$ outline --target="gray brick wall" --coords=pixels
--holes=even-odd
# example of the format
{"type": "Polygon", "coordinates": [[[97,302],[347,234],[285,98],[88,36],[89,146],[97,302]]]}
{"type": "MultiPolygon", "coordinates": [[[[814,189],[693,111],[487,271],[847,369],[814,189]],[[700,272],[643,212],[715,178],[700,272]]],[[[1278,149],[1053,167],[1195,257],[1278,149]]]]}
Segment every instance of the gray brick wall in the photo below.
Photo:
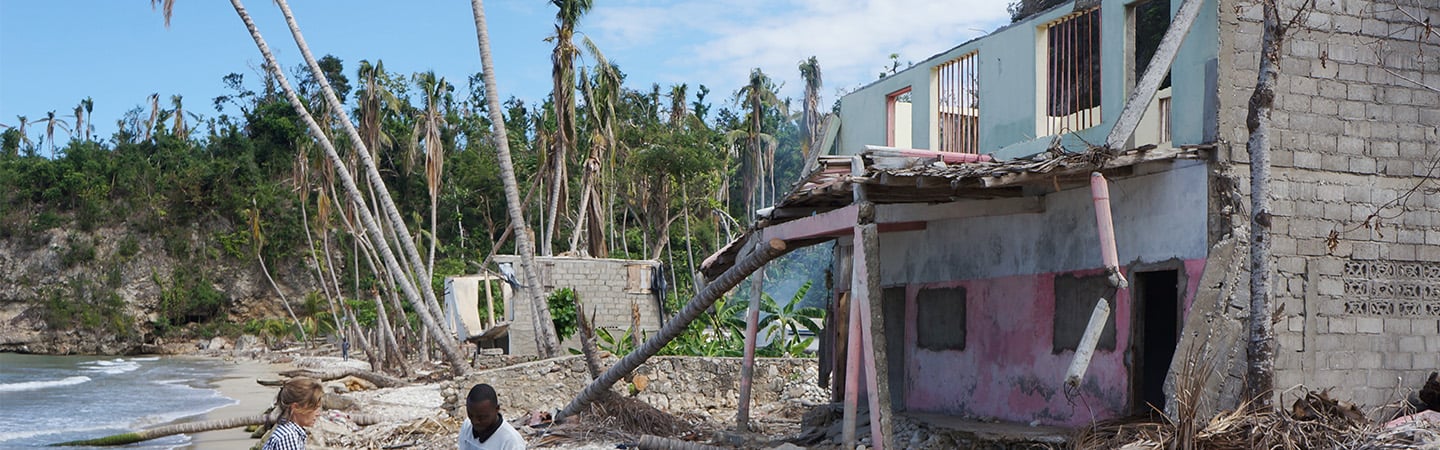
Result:
{"type": "MultiPolygon", "coordinates": [[[[632,304],[639,308],[641,330],[650,335],[660,328],[660,310],[653,293],[648,289],[631,289],[630,267],[639,265],[654,270],[659,267],[658,261],[562,257],[537,257],[536,262],[540,269],[543,299],[555,290],[568,287],[576,291],[587,311],[594,311],[597,326],[609,329],[617,337],[631,326],[632,304]]],[[[532,355],[537,353],[534,324],[530,320],[530,302],[526,296],[517,294],[513,304],[515,314],[510,330],[510,353],[517,355],[532,355]]],[[[496,263],[512,263],[519,267],[518,257],[513,255],[496,255],[496,263]]],[[[569,348],[580,348],[578,337],[572,337],[561,343],[562,352],[569,348]]],[[[645,282],[648,286],[649,272],[644,272],[645,282]]]]}
{"type": "MultiPolygon", "coordinates": [[[[1372,408],[1397,400],[1396,389],[1416,389],[1431,370],[1440,370],[1440,233],[1440,195],[1415,189],[1431,172],[1440,153],[1440,94],[1431,88],[1440,88],[1440,36],[1426,36],[1411,18],[1440,18],[1440,6],[1426,0],[1353,0],[1342,2],[1319,1],[1300,27],[1292,29],[1284,48],[1273,121],[1272,149],[1275,277],[1272,291],[1285,316],[1278,326],[1277,390],[1303,384],[1311,388],[1336,388],[1335,395],[1372,408]]],[[[1255,81],[1260,39],[1260,10],[1252,1],[1218,0],[1221,33],[1219,81],[1221,148],[1218,159],[1232,163],[1243,189],[1248,187],[1245,116],[1255,81]]],[[[1282,15],[1289,18],[1295,1],[1286,0],[1282,15]]]]}

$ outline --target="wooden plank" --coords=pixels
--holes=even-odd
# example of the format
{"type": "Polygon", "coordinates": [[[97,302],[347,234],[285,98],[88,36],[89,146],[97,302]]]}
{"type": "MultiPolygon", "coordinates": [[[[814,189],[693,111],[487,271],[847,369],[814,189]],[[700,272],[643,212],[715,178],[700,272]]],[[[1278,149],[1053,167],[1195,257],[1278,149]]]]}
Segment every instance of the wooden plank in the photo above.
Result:
{"type": "Polygon", "coordinates": [[[842,234],[850,229],[856,222],[858,206],[853,204],[845,207],[779,224],[766,227],[760,230],[763,234],[763,241],[778,239],[785,241],[831,235],[842,234]]]}
{"type": "Polygon", "coordinates": [[[1204,0],[1184,0],[1178,10],[1141,79],[1128,99],[1121,113],[1106,139],[1105,146],[1113,151],[1122,149],[1133,134],[1150,102],[1156,94],[1165,75],[1171,68],[1186,35],[1195,21],[1204,0]]]}

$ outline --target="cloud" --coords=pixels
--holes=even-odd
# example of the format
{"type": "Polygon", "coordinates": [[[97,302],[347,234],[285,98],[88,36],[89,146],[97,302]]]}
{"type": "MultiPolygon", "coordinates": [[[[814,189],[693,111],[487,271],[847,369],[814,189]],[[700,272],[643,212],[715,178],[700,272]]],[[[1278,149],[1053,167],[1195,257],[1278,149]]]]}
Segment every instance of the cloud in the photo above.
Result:
{"type": "Polygon", "coordinates": [[[606,45],[619,49],[630,58],[640,55],[662,67],[653,67],[658,82],[698,82],[710,85],[716,92],[727,94],[743,84],[751,68],[760,68],[783,85],[782,96],[799,97],[802,84],[796,67],[800,61],[813,55],[820,61],[827,94],[852,89],[876,79],[892,53],[900,53],[899,63],[918,62],[1007,24],[1006,0],[688,0],[675,1],[633,0],[598,5],[582,26],[606,45]]]}

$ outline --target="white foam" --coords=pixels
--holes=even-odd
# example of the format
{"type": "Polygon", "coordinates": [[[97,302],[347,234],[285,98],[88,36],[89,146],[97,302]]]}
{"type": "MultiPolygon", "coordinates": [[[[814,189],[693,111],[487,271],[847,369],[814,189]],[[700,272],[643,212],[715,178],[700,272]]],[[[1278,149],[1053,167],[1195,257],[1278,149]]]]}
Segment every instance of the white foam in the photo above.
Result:
{"type": "Polygon", "coordinates": [[[0,392],[15,392],[36,390],[54,387],[74,385],[91,381],[91,378],[84,376],[74,376],[56,380],[36,381],[0,384],[0,392]]]}
{"type": "Polygon", "coordinates": [[[127,361],[123,359],[117,359],[113,360],[99,360],[87,363],[91,367],[83,367],[83,371],[98,372],[112,375],[130,372],[139,369],[141,365],[137,362],[133,361],[127,361]]]}
{"type": "Polygon", "coordinates": [[[106,424],[81,428],[39,430],[29,431],[5,432],[0,432],[0,443],[16,440],[25,439],[40,436],[77,432],[111,431],[124,429],[123,425],[119,423],[106,424]]]}

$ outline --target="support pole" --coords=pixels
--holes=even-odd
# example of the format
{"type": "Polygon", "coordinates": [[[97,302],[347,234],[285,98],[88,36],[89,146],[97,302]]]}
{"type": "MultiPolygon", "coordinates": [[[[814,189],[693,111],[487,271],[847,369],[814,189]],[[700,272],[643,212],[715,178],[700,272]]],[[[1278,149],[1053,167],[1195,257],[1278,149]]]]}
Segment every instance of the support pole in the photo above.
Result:
{"type": "Polygon", "coordinates": [[[1098,229],[1102,262],[1108,273],[1110,284],[1118,289],[1128,289],[1128,282],[1120,270],[1112,215],[1110,205],[1110,197],[1107,180],[1098,172],[1091,172],[1091,187],[1098,229]]]}
{"type": "MultiPolygon", "coordinates": [[[[878,258],[877,240],[879,227],[873,223],[866,223],[855,228],[855,260],[852,284],[856,293],[852,300],[856,306],[852,310],[859,309],[858,320],[863,359],[863,367],[866,385],[866,395],[870,412],[869,417],[873,449],[881,450],[885,448],[887,433],[881,421],[889,423],[889,408],[882,408],[881,400],[888,402],[888,392],[881,392],[881,386],[878,381],[877,359],[871,302],[879,299],[878,258]]],[[[872,205],[864,203],[861,209],[873,211],[872,205]]]]}
{"type": "Polygon", "coordinates": [[[859,372],[860,361],[859,314],[859,308],[856,300],[852,296],[848,299],[849,305],[849,315],[847,326],[847,360],[845,374],[845,392],[842,416],[842,442],[843,448],[852,449],[856,447],[856,432],[859,372]]]}
{"type": "Polygon", "coordinates": [[[481,281],[485,284],[486,308],[487,316],[485,322],[486,329],[494,326],[495,322],[493,304],[493,296],[491,284],[492,277],[488,275],[481,281]]]}
{"type": "Polygon", "coordinates": [[[1087,327],[1075,352],[1074,357],[1068,369],[1064,384],[1071,389],[1078,389],[1082,381],[1100,337],[1108,320],[1110,311],[1108,301],[1104,298],[1100,298],[1093,311],[1087,327]]]}
{"type": "MultiPolygon", "coordinates": [[[[888,391],[882,394],[877,372],[877,363],[871,314],[871,301],[880,299],[878,256],[878,227],[875,223],[875,205],[867,199],[865,185],[856,183],[853,188],[854,203],[857,207],[856,223],[853,229],[852,273],[850,294],[849,343],[847,347],[846,392],[842,421],[842,437],[846,448],[854,448],[860,370],[864,370],[868,402],[872,449],[884,450],[889,426],[889,406],[888,391]]],[[[852,158],[851,171],[854,178],[863,178],[867,172],[862,156],[857,155],[852,158]]]]}
{"type": "Polygon", "coordinates": [[[770,240],[752,252],[744,256],[741,260],[710,283],[698,294],[664,327],[641,346],[627,355],[584,389],[556,417],[556,422],[578,413],[601,393],[607,391],[619,380],[632,372],[648,359],[656,354],[667,344],[682,333],[691,322],[712,305],[718,298],[738,284],[744,278],[775,258],[785,253],[788,248],[784,241],[770,240]]]}
{"type": "Polygon", "coordinates": [[[746,325],[744,349],[744,354],[741,371],[737,412],[737,431],[742,432],[748,431],[749,410],[752,390],[752,382],[757,341],[759,312],[763,290],[763,282],[766,268],[762,265],[751,277],[751,297],[746,316],[746,325]]]}

